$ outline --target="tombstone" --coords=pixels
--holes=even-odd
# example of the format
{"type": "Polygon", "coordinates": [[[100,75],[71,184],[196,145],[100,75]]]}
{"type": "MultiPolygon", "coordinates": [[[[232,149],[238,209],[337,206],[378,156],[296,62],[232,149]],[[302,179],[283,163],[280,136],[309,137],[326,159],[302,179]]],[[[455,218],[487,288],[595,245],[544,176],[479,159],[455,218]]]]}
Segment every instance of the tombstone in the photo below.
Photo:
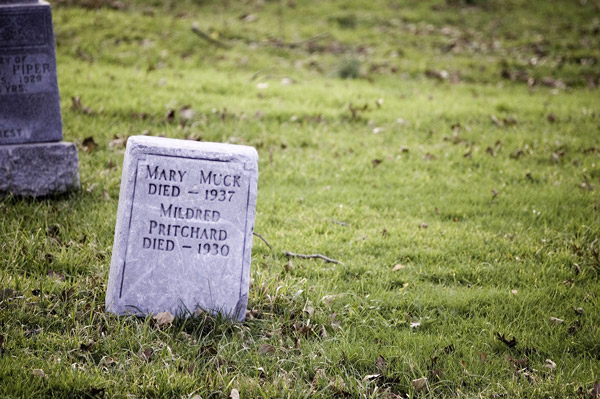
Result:
{"type": "Polygon", "coordinates": [[[168,311],[175,315],[188,316],[198,309],[225,316],[240,321],[244,319],[248,298],[252,237],[256,203],[258,170],[256,149],[246,146],[200,142],[143,136],[133,136],[128,139],[123,169],[112,258],[106,297],[107,311],[121,315],[129,314],[144,315],[168,311]]]}
{"type": "Polygon", "coordinates": [[[71,143],[62,142],[62,125],[56,68],[55,47],[50,5],[44,1],[28,0],[0,0],[0,192],[28,196],[41,196],[66,191],[79,185],[77,148],[71,143]]]}

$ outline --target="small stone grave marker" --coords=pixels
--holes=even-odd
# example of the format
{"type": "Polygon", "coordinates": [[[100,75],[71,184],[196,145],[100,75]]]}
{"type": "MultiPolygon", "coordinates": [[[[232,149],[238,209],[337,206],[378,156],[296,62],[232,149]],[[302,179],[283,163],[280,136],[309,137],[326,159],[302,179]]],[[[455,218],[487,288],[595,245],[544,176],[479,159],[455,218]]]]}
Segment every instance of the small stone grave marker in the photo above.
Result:
{"type": "Polygon", "coordinates": [[[256,149],[246,146],[199,142],[142,136],[133,136],[128,139],[123,169],[113,251],[106,298],[106,309],[112,313],[144,315],[168,311],[175,315],[186,316],[199,309],[221,314],[236,320],[244,320],[248,297],[249,277],[258,174],[256,149]]]}
{"type": "Polygon", "coordinates": [[[30,0],[0,0],[0,193],[11,193],[16,195],[41,196],[65,191],[79,185],[77,148],[71,143],[62,142],[62,123],[56,69],[55,46],[50,5],[44,1],[30,0]]]}

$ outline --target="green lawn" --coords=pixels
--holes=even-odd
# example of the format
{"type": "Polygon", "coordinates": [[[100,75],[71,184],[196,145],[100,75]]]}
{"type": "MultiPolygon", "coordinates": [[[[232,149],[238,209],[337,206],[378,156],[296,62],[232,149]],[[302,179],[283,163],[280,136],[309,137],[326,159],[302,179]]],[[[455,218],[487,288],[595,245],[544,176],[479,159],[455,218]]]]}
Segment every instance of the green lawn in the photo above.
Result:
{"type": "Polygon", "coordinates": [[[0,200],[0,397],[228,398],[234,388],[242,398],[355,397],[600,398],[600,304],[600,4],[597,0],[565,1],[486,0],[262,1],[158,1],[56,0],[53,13],[65,140],[79,145],[81,191],[39,200],[6,198],[0,200]],[[254,237],[248,319],[238,324],[205,315],[159,327],[151,320],[105,314],[104,299],[112,248],[125,139],[140,134],[251,145],[259,151],[259,184],[255,231],[271,244],[254,237]],[[284,252],[325,255],[342,263],[286,258],[284,252]],[[192,32],[193,26],[213,40],[209,41],[192,32]]]}

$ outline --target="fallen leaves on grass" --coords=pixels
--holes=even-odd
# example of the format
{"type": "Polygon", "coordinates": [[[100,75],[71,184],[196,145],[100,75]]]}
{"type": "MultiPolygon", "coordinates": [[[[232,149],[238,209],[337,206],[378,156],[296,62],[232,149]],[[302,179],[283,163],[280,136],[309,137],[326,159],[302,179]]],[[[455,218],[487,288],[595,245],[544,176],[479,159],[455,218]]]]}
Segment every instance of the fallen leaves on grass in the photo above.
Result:
{"type": "Polygon", "coordinates": [[[125,148],[127,140],[127,137],[120,137],[115,135],[111,141],[109,143],[109,148],[125,148]]]}
{"type": "Polygon", "coordinates": [[[152,349],[148,348],[142,351],[138,354],[139,358],[147,362],[151,362],[153,353],[152,349]]]}
{"type": "Polygon", "coordinates": [[[446,70],[436,70],[430,69],[425,71],[425,75],[430,78],[436,79],[442,81],[449,79],[450,75],[446,70]]]}
{"type": "Polygon", "coordinates": [[[510,348],[514,348],[517,344],[517,341],[515,337],[509,340],[506,338],[504,334],[496,333],[496,336],[498,339],[499,340],[510,348]]]}
{"type": "Polygon", "coordinates": [[[154,320],[157,326],[159,327],[172,324],[174,320],[174,316],[168,311],[164,311],[159,313],[153,317],[154,320]]]}
{"type": "Polygon", "coordinates": [[[81,99],[80,95],[76,97],[71,97],[72,103],[71,109],[75,111],[84,113],[85,114],[92,114],[93,112],[91,108],[82,105],[81,99]]]}
{"type": "Polygon", "coordinates": [[[89,153],[95,150],[98,146],[93,137],[94,136],[88,136],[90,137],[86,137],[83,141],[82,144],[84,151],[89,153]]]}
{"type": "Polygon", "coordinates": [[[397,264],[393,267],[392,271],[396,271],[401,270],[405,268],[406,268],[406,266],[402,264],[397,264]]]}
{"type": "Polygon", "coordinates": [[[574,320],[576,321],[572,323],[567,330],[567,332],[571,335],[573,335],[577,333],[581,328],[581,324],[579,320],[574,320]]]}
{"type": "Polygon", "coordinates": [[[82,343],[80,346],[80,350],[85,351],[90,351],[95,343],[92,339],[88,339],[87,343],[82,343]]]}
{"type": "Polygon", "coordinates": [[[264,344],[259,347],[258,352],[262,354],[270,354],[275,353],[276,349],[275,347],[269,344],[264,344]]]}
{"type": "Polygon", "coordinates": [[[32,371],[32,375],[35,377],[43,378],[47,378],[46,374],[45,373],[42,369],[35,369],[33,370],[32,371]]]}
{"type": "Polygon", "coordinates": [[[5,288],[5,289],[0,290],[0,300],[3,300],[10,299],[18,295],[18,294],[16,291],[9,288],[5,288]]]}
{"type": "Polygon", "coordinates": [[[228,396],[232,399],[238,399],[240,398],[239,391],[237,389],[233,388],[231,391],[230,396],[228,396]]]}
{"type": "Polygon", "coordinates": [[[513,116],[510,116],[506,118],[499,119],[496,115],[492,114],[490,118],[493,124],[498,127],[514,126],[518,123],[517,119],[513,116]]]}
{"type": "Polygon", "coordinates": [[[372,374],[368,375],[367,374],[364,378],[363,376],[363,381],[368,381],[375,380],[381,377],[383,375],[379,374],[372,374]]]}
{"type": "Polygon", "coordinates": [[[65,279],[65,278],[64,274],[60,272],[56,272],[52,270],[48,270],[48,272],[47,274],[50,279],[54,279],[60,281],[64,281],[65,279]]]}
{"type": "Polygon", "coordinates": [[[186,121],[192,120],[195,117],[196,113],[189,105],[185,105],[179,110],[180,119],[186,121]]]}
{"type": "Polygon", "coordinates": [[[386,364],[386,360],[380,355],[377,360],[376,363],[376,367],[379,372],[382,373],[385,371],[386,364]]]}
{"type": "Polygon", "coordinates": [[[529,361],[527,357],[521,358],[523,359],[514,358],[507,354],[506,358],[509,362],[514,368],[516,370],[528,369],[529,361]]]}
{"type": "Polygon", "coordinates": [[[597,380],[594,384],[593,388],[589,391],[580,386],[577,391],[577,395],[582,398],[587,399],[596,399],[600,398],[600,385],[597,380]]]}
{"type": "Polygon", "coordinates": [[[428,379],[426,377],[422,377],[418,379],[412,380],[412,384],[414,388],[417,392],[421,391],[427,388],[427,383],[428,379]]]}
{"type": "Polygon", "coordinates": [[[60,295],[60,299],[65,302],[66,302],[71,298],[75,291],[74,287],[70,287],[69,289],[66,289],[62,291],[60,295]]]}
{"type": "Polygon", "coordinates": [[[552,359],[547,358],[545,361],[544,367],[549,368],[547,369],[553,370],[557,367],[556,363],[551,360],[552,359]]]}
{"type": "Polygon", "coordinates": [[[565,89],[566,87],[565,83],[562,80],[549,77],[545,77],[540,80],[541,84],[547,87],[559,89],[565,89]]]}

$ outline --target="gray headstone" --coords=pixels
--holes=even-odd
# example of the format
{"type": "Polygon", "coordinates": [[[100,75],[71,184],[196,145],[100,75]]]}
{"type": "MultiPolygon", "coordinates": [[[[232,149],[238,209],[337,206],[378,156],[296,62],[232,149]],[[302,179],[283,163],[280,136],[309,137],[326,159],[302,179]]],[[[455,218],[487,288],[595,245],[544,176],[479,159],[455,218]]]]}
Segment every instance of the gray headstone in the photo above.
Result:
{"type": "Polygon", "coordinates": [[[207,143],[141,136],[135,136],[128,139],[123,169],[112,258],[106,297],[106,309],[112,313],[145,315],[168,311],[175,315],[186,316],[199,309],[221,314],[239,321],[244,320],[248,297],[251,253],[257,190],[258,167],[256,150],[251,147],[227,144],[207,143]]]}
{"type": "Polygon", "coordinates": [[[50,7],[47,2],[14,1],[0,0],[0,145],[7,144],[60,141],[62,137],[62,126],[56,68],[55,46],[50,7]]]}
{"type": "Polygon", "coordinates": [[[16,0],[0,0],[0,194],[9,193],[20,196],[42,196],[64,192],[79,186],[78,157],[77,148],[71,143],[62,143],[62,125],[56,68],[54,35],[49,4],[42,1],[16,0]]]}

